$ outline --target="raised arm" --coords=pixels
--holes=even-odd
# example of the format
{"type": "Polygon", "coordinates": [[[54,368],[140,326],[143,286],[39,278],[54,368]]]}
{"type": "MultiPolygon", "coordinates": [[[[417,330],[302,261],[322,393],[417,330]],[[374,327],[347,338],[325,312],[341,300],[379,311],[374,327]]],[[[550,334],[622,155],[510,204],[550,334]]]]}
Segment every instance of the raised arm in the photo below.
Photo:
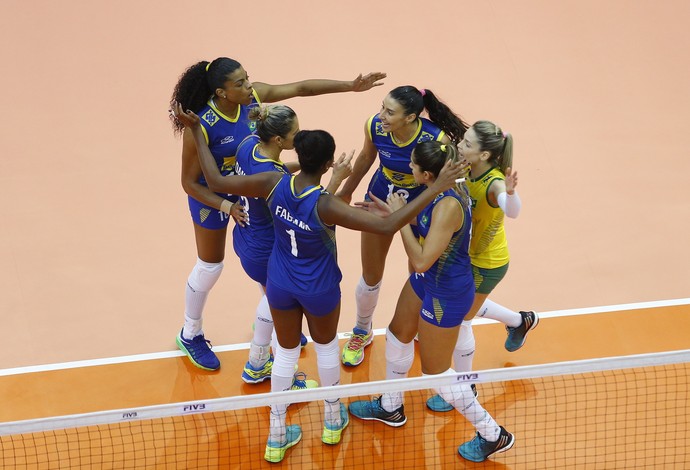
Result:
{"type": "Polygon", "coordinates": [[[374,233],[392,235],[406,224],[439,194],[455,185],[455,179],[460,177],[467,169],[468,164],[464,162],[452,162],[448,161],[434,183],[411,202],[387,217],[382,218],[370,212],[350,206],[339,198],[329,195],[325,195],[320,198],[318,207],[319,215],[322,221],[328,224],[336,224],[350,229],[374,233]]]}
{"type": "Polygon", "coordinates": [[[312,79],[286,84],[274,85],[258,82],[253,83],[254,88],[263,102],[268,103],[276,102],[295,97],[302,96],[312,96],[326,94],[346,92],[362,92],[383,84],[380,80],[382,80],[386,77],[386,73],[375,72],[362,76],[362,73],[352,81],[342,81],[326,79],[312,79]]]}
{"type": "Polygon", "coordinates": [[[363,178],[367,173],[376,159],[377,154],[377,150],[369,136],[368,127],[368,119],[364,127],[365,137],[362,149],[353,166],[352,173],[345,182],[341,190],[336,194],[344,201],[349,203],[355,190],[363,178]]]}
{"type": "Polygon", "coordinates": [[[183,111],[177,102],[173,110],[176,118],[185,125],[185,133],[191,133],[191,137],[194,142],[200,166],[210,190],[217,192],[222,192],[252,197],[267,197],[272,189],[281,177],[279,172],[266,172],[248,176],[223,176],[218,168],[207,144],[203,133],[201,129],[199,117],[191,111],[183,111]]]}
{"type": "Polygon", "coordinates": [[[506,168],[505,180],[494,180],[489,187],[488,199],[490,204],[495,207],[497,206],[501,208],[507,217],[512,218],[517,218],[521,209],[521,200],[516,190],[518,179],[517,172],[510,168],[506,168]]]}

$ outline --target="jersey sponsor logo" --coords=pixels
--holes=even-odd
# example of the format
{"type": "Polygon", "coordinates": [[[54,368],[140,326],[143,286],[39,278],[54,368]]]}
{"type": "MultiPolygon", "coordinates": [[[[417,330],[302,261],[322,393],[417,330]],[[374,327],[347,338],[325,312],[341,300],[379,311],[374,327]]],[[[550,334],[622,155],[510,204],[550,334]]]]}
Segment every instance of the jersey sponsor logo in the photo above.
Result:
{"type": "Polygon", "coordinates": [[[379,155],[387,158],[391,158],[391,153],[387,151],[383,150],[379,150],[379,155]]]}
{"type": "Polygon", "coordinates": [[[311,232],[312,231],[309,225],[300,220],[295,218],[289,211],[281,206],[277,205],[275,211],[275,215],[288,222],[293,224],[303,230],[311,232]]]}
{"type": "Polygon", "coordinates": [[[234,136],[230,135],[223,138],[220,142],[221,145],[233,142],[234,140],[234,136]]]}
{"type": "Polygon", "coordinates": [[[420,273],[416,272],[413,274],[415,275],[415,279],[424,278],[424,273],[420,273]]]}
{"type": "Polygon", "coordinates": [[[421,313],[426,317],[433,320],[436,320],[435,316],[425,308],[422,308],[421,313]]]}
{"type": "Polygon", "coordinates": [[[202,119],[208,123],[211,127],[217,123],[219,119],[216,113],[212,110],[208,110],[202,117],[202,119]]]}
{"type": "Polygon", "coordinates": [[[476,209],[477,201],[477,200],[471,197],[470,196],[471,208],[472,210],[476,209]]]}

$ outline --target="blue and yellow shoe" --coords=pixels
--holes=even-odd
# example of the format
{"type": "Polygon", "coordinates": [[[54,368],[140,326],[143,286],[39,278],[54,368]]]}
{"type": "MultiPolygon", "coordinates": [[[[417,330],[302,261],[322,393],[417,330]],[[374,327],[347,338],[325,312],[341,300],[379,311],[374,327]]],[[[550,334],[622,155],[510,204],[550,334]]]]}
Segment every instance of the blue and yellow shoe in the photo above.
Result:
{"type": "Polygon", "coordinates": [[[306,373],[302,372],[296,372],[293,379],[293,383],[290,390],[297,390],[317,388],[319,385],[317,381],[312,379],[307,379],[306,373]]]}
{"type": "Polygon", "coordinates": [[[202,369],[214,371],[220,368],[220,361],[212,350],[210,341],[206,340],[203,334],[198,335],[190,340],[183,338],[182,331],[176,338],[176,342],[178,346],[189,358],[194,365],[202,369]]]}
{"type": "Polygon", "coordinates": [[[466,459],[475,462],[482,462],[492,455],[498,453],[504,452],[508,450],[513,446],[515,441],[514,436],[502,427],[500,427],[500,432],[498,440],[494,442],[490,442],[486,440],[477,432],[475,438],[459,446],[458,451],[461,456],[466,459]]]}
{"type": "Polygon", "coordinates": [[[301,440],[302,432],[299,425],[289,425],[286,429],[285,441],[283,443],[279,443],[268,441],[266,447],[264,457],[268,462],[277,463],[283,461],[287,449],[297,444],[301,440]]]}
{"type": "Polygon", "coordinates": [[[268,379],[270,379],[272,370],[273,360],[272,354],[268,359],[266,363],[260,368],[256,369],[252,367],[250,362],[248,360],[243,370],[242,376],[242,380],[246,383],[251,384],[255,384],[260,383],[268,379]]]}
{"type": "Polygon", "coordinates": [[[340,442],[343,430],[346,428],[349,423],[349,415],[347,409],[344,404],[340,403],[340,409],[341,425],[339,426],[326,423],[324,424],[324,428],[322,434],[322,442],[326,444],[333,445],[337,444],[340,442]]]}

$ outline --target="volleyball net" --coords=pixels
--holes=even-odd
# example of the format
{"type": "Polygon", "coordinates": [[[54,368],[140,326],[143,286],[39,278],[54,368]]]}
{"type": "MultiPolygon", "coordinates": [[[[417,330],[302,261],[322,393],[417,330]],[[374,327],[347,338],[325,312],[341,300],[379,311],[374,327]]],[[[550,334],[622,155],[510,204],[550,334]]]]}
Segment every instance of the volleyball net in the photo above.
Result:
{"type": "Polygon", "coordinates": [[[688,385],[690,350],[507,368],[446,375],[342,385],[336,387],[251,395],[32,420],[0,423],[0,469],[108,468],[127,469],[205,469],[228,468],[257,469],[285,466],[289,468],[385,468],[511,468],[549,469],[560,468],[690,468],[688,421],[689,409],[688,385]],[[433,393],[432,389],[459,382],[476,384],[479,402],[499,423],[516,436],[513,448],[479,465],[463,460],[457,453],[458,446],[474,437],[474,429],[458,412],[438,413],[426,409],[425,402],[433,393]],[[404,391],[407,423],[397,429],[376,421],[362,421],[352,416],[339,445],[322,444],[324,399],[340,398],[346,403],[394,391],[404,391]],[[283,464],[270,464],[263,459],[269,424],[270,403],[289,403],[287,423],[302,426],[303,440],[287,451],[283,464]]]}

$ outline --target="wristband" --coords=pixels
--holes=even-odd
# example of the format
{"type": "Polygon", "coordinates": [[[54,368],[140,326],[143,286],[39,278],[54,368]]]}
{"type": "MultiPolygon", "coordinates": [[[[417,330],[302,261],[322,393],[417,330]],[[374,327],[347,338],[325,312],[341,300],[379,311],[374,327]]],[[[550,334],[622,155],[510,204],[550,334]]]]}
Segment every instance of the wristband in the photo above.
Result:
{"type": "Polygon", "coordinates": [[[226,199],[224,199],[221,204],[220,207],[220,211],[230,215],[232,209],[233,203],[226,199]]]}

